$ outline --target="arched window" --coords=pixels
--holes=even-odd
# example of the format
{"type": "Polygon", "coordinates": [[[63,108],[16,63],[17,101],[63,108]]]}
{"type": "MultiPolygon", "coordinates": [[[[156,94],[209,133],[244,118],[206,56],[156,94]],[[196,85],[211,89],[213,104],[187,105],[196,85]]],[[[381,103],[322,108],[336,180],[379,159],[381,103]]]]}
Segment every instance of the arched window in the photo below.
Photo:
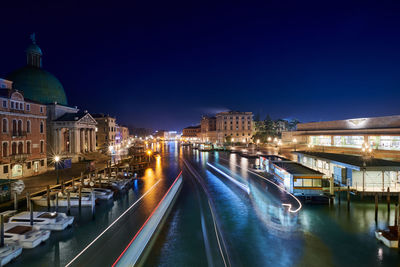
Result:
{"type": "Polygon", "coordinates": [[[44,142],[42,139],[40,142],[40,153],[44,153],[44,142]]]}
{"type": "Polygon", "coordinates": [[[17,143],[13,142],[12,145],[12,155],[16,155],[17,153],[17,143]]]}
{"type": "Polygon", "coordinates": [[[8,143],[6,142],[4,142],[2,146],[2,153],[3,157],[7,157],[8,155],[8,143]]]}
{"type": "Polygon", "coordinates": [[[27,125],[26,129],[27,133],[30,133],[31,131],[31,123],[29,119],[27,122],[27,123],[26,127],[27,125]]]}
{"type": "Polygon", "coordinates": [[[40,123],[40,133],[43,133],[44,131],[44,124],[42,120],[40,123]]]}
{"type": "Polygon", "coordinates": [[[21,136],[22,134],[22,120],[18,120],[18,135],[21,136]]]}
{"type": "Polygon", "coordinates": [[[26,152],[28,154],[31,154],[31,142],[29,141],[27,141],[26,145],[27,143],[27,147],[26,152]]]}
{"type": "Polygon", "coordinates": [[[23,144],[21,141],[18,145],[18,154],[23,154],[23,144]]]}
{"type": "Polygon", "coordinates": [[[2,123],[2,131],[3,133],[7,133],[8,131],[8,120],[5,118],[3,118],[2,123]]]}
{"type": "Polygon", "coordinates": [[[17,133],[17,121],[15,120],[13,120],[12,127],[13,136],[15,136],[17,133]]]}

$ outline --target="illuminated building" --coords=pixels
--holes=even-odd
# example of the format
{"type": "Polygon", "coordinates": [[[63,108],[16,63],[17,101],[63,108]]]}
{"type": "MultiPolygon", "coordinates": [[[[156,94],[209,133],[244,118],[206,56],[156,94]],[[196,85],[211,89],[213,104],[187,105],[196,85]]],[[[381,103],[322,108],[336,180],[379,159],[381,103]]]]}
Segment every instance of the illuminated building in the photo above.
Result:
{"type": "Polygon", "coordinates": [[[46,142],[46,106],[37,102],[32,101],[24,97],[24,92],[12,89],[12,81],[0,79],[0,120],[1,126],[0,137],[1,143],[0,166],[0,178],[4,179],[9,178],[20,178],[42,173],[47,171],[46,142]]]}
{"type": "Polygon", "coordinates": [[[392,116],[365,118],[360,118],[343,120],[302,123],[298,123],[296,131],[286,132],[281,133],[283,142],[289,143],[295,138],[299,144],[309,144],[313,146],[315,150],[323,150],[326,152],[354,154],[363,154],[362,147],[366,144],[372,149],[375,157],[390,158],[395,158],[400,159],[400,115],[392,116]]]}
{"type": "Polygon", "coordinates": [[[115,147],[116,143],[116,137],[117,131],[116,126],[117,126],[116,122],[116,118],[103,114],[94,114],[93,117],[96,121],[97,122],[96,143],[97,150],[104,152],[107,152],[109,149],[109,147],[115,147]]]}
{"type": "Polygon", "coordinates": [[[184,128],[182,134],[182,138],[186,139],[190,141],[196,141],[200,139],[201,130],[201,126],[199,125],[197,126],[192,126],[184,128]]]}

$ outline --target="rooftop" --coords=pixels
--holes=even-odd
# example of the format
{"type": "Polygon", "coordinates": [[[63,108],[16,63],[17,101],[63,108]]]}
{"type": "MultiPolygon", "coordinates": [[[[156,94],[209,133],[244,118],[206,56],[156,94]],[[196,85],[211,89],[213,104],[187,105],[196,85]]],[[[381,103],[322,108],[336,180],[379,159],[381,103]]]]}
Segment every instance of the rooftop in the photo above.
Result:
{"type": "Polygon", "coordinates": [[[365,167],[396,167],[400,168],[400,162],[393,161],[375,158],[371,158],[365,159],[361,156],[356,155],[340,154],[320,152],[301,151],[293,152],[294,153],[302,154],[331,161],[359,167],[363,167],[365,161],[365,167]]]}
{"type": "Polygon", "coordinates": [[[295,162],[285,161],[274,161],[273,164],[285,170],[291,174],[296,175],[308,175],[323,176],[324,174],[320,172],[304,166],[300,164],[295,162]]]}
{"type": "Polygon", "coordinates": [[[89,113],[81,112],[77,112],[79,113],[66,113],[60,117],[55,120],[56,121],[77,121],[89,113]]]}

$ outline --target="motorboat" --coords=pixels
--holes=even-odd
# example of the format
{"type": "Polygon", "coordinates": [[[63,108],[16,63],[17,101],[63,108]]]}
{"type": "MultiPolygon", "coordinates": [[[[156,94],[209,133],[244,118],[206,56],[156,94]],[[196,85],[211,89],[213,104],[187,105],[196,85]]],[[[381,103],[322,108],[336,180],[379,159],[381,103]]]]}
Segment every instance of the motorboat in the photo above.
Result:
{"type": "MultiPolygon", "coordinates": [[[[37,211],[33,213],[33,225],[37,227],[42,230],[48,230],[61,231],[65,229],[72,224],[74,220],[74,216],[68,216],[64,213],[56,212],[43,212],[37,211]]],[[[26,211],[15,215],[9,218],[8,224],[15,224],[30,225],[30,212],[26,211]]]]}
{"type": "Polygon", "coordinates": [[[114,194],[114,193],[111,189],[94,187],[93,188],[89,188],[85,187],[81,189],[82,191],[80,192],[85,193],[90,193],[93,191],[95,195],[96,199],[107,200],[112,199],[114,194]]]}
{"type": "MultiPolygon", "coordinates": [[[[81,196],[81,206],[89,206],[93,205],[92,195],[87,193],[83,193],[81,196]]],[[[68,199],[67,194],[60,192],[58,192],[58,207],[67,207],[68,205],[68,199]]],[[[34,203],[35,204],[39,206],[47,206],[47,194],[31,198],[34,203]]],[[[79,194],[77,193],[72,192],[71,194],[70,192],[70,206],[73,207],[79,206],[79,194]]],[[[56,195],[51,195],[50,198],[50,206],[54,207],[57,206],[57,200],[55,196],[56,195]]]]}
{"type": "Polygon", "coordinates": [[[12,223],[4,223],[4,243],[12,245],[18,245],[24,248],[29,249],[34,248],[43,242],[49,239],[50,235],[50,230],[40,230],[40,228],[36,226],[23,225],[12,223]]]}
{"type": "Polygon", "coordinates": [[[4,266],[5,265],[17,257],[22,253],[22,247],[17,245],[13,245],[5,244],[4,246],[0,247],[0,266],[4,266]]]}

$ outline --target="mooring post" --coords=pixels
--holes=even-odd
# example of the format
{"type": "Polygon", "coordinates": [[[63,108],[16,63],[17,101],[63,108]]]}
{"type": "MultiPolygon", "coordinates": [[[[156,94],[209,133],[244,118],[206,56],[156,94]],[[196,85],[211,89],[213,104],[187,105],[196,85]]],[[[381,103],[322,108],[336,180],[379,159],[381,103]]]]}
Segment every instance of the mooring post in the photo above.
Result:
{"type": "Polygon", "coordinates": [[[375,194],[375,220],[377,223],[378,215],[378,196],[376,192],[375,194]]]}
{"type": "Polygon", "coordinates": [[[26,192],[26,208],[28,212],[29,208],[29,197],[30,199],[29,195],[30,196],[28,192],[26,192]]]}
{"type": "Polygon", "coordinates": [[[389,213],[390,211],[390,187],[388,187],[387,190],[387,207],[389,213]]]}
{"type": "Polygon", "coordinates": [[[18,197],[17,192],[14,192],[14,210],[18,210],[18,197]]]}
{"type": "Polygon", "coordinates": [[[70,191],[68,191],[67,194],[67,214],[69,215],[71,214],[71,210],[69,209],[71,209],[70,196],[70,191]]]}
{"type": "Polygon", "coordinates": [[[33,204],[31,199],[30,198],[29,196],[29,200],[30,206],[29,204],[30,208],[29,206],[30,212],[30,225],[33,226],[33,204]]]}
{"type": "Polygon", "coordinates": [[[347,205],[349,209],[350,206],[350,188],[348,184],[347,189],[347,205]]]}
{"type": "Polygon", "coordinates": [[[47,208],[49,212],[50,210],[50,187],[51,186],[47,185],[47,208]]]}
{"type": "Polygon", "coordinates": [[[394,226],[397,226],[398,224],[398,205],[396,202],[395,207],[395,217],[394,226]]]}
{"type": "Polygon", "coordinates": [[[0,247],[3,247],[4,245],[4,216],[2,215],[0,215],[0,247]]]}
{"type": "Polygon", "coordinates": [[[57,192],[56,194],[56,212],[58,212],[59,200],[59,196],[57,192]]]}
{"type": "Polygon", "coordinates": [[[82,193],[82,185],[80,185],[79,188],[79,211],[81,209],[81,205],[82,193]]]}
{"type": "Polygon", "coordinates": [[[61,191],[63,195],[64,193],[64,182],[62,179],[61,184],[61,191]]]}

